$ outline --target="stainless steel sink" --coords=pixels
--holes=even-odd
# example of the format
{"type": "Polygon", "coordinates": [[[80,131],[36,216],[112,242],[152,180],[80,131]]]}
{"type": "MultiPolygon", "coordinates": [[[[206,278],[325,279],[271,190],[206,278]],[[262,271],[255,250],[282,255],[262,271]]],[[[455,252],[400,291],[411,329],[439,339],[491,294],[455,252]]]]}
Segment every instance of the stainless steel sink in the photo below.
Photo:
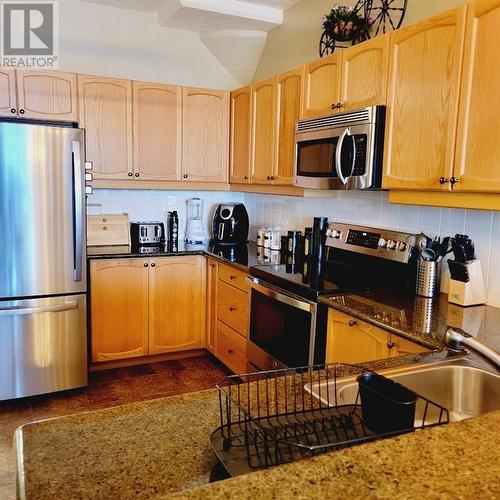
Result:
{"type": "MultiPolygon", "coordinates": [[[[494,411],[500,410],[500,376],[486,368],[476,364],[467,357],[463,357],[458,359],[421,365],[412,365],[402,368],[378,371],[379,373],[404,385],[418,394],[447,409],[450,421],[457,421],[494,411]]],[[[354,376],[337,381],[337,392],[338,404],[355,404],[358,393],[358,385],[354,376]]],[[[327,389],[327,383],[314,384],[308,389],[317,397],[325,402],[333,400],[335,391],[332,383],[327,389]]],[[[417,406],[415,425],[422,421],[424,408],[417,406]]]]}

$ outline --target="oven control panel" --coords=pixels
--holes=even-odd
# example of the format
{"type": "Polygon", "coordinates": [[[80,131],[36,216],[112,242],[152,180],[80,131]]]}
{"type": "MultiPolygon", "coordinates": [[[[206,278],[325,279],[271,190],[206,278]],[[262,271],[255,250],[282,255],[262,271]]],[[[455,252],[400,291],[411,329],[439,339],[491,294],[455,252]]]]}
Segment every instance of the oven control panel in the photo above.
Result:
{"type": "Polygon", "coordinates": [[[326,243],[327,247],[336,248],[364,254],[403,263],[408,263],[411,257],[416,241],[416,235],[409,233],[351,225],[333,222],[328,225],[326,236],[326,243]]]}

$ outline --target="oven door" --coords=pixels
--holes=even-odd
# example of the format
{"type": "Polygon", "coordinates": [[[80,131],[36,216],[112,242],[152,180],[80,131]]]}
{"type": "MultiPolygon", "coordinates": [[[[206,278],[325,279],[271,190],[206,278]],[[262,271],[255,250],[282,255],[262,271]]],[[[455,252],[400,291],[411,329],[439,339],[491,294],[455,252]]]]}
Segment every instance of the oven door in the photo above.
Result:
{"type": "Polygon", "coordinates": [[[250,364],[260,370],[269,370],[278,368],[307,366],[314,363],[317,304],[287,293],[280,289],[253,278],[251,282],[251,301],[249,337],[247,347],[247,357],[250,364]]]}

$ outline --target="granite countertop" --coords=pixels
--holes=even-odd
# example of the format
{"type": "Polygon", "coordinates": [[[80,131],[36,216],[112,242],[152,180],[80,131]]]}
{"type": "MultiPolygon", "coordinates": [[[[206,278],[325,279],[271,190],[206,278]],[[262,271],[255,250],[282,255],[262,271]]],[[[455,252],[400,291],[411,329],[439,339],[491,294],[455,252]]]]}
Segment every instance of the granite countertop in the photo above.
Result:
{"type": "Polygon", "coordinates": [[[403,293],[379,292],[372,295],[348,295],[333,297],[321,297],[319,301],[335,309],[423,345],[431,349],[440,349],[444,347],[443,338],[448,327],[459,328],[482,341],[494,349],[500,351],[500,309],[488,306],[463,307],[448,303],[447,294],[440,294],[436,299],[429,299],[403,293]]]}
{"type": "Polygon", "coordinates": [[[255,242],[249,242],[243,245],[217,245],[209,243],[197,245],[192,245],[179,241],[177,249],[173,250],[168,244],[163,246],[158,247],[154,253],[146,253],[130,246],[126,245],[120,246],[91,246],[87,247],[87,258],[92,259],[138,258],[147,258],[190,255],[204,255],[218,259],[246,271],[253,266],[267,263],[267,259],[263,249],[257,246],[255,242]]]}
{"type": "MultiPolygon", "coordinates": [[[[379,441],[219,482],[208,484],[217,461],[209,445],[210,434],[219,426],[219,402],[216,389],[201,392],[138,403],[24,425],[16,431],[19,494],[21,498],[51,499],[56,498],[166,498],[173,494],[176,498],[316,498],[323,493],[338,498],[348,495],[352,498],[387,497],[420,497],[426,494],[447,495],[451,498],[481,496],[486,499],[498,486],[500,459],[500,412],[453,424],[433,428],[392,439],[379,441]]],[[[444,358],[444,352],[380,361],[372,365],[374,370],[418,362],[424,363],[444,358]]]]}

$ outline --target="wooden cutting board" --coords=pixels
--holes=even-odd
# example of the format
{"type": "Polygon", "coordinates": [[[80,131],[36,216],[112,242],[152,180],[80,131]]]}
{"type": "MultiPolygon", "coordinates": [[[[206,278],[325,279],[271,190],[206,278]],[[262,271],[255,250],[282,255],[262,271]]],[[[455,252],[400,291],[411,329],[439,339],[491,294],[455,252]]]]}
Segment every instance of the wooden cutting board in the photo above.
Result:
{"type": "Polygon", "coordinates": [[[130,240],[129,219],[128,214],[103,214],[101,215],[91,215],[87,216],[87,245],[91,246],[130,245],[130,240]]]}

